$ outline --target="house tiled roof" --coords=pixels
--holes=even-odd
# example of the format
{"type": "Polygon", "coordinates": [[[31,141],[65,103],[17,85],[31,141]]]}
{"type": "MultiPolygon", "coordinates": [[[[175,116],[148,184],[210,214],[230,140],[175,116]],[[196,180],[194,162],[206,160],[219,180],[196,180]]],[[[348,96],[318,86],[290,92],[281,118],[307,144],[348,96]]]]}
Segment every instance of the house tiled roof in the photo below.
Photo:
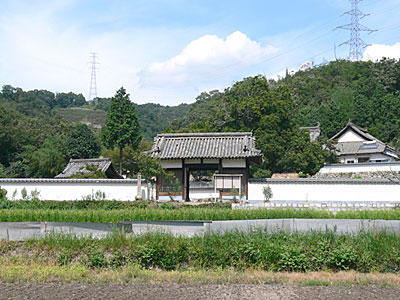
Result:
{"type": "Polygon", "coordinates": [[[359,135],[368,141],[372,141],[375,140],[379,142],[385,144],[370,134],[368,132],[366,129],[360,127],[349,121],[343,129],[333,136],[330,140],[334,140],[337,139],[349,129],[351,129],[357,133],[359,135]]]}
{"type": "Polygon", "coordinates": [[[375,144],[365,145],[364,142],[343,142],[339,143],[335,146],[340,155],[355,154],[366,154],[379,153],[383,153],[386,149],[386,145],[383,143],[379,141],[378,140],[375,144]]]}
{"type": "Polygon", "coordinates": [[[397,152],[394,149],[370,134],[368,132],[366,129],[360,127],[349,121],[344,128],[329,140],[334,140],[338,139],[348,130],[352,130],[363,139],[366,141],[359,141],[339,142],[335,145],[338,155],[364,154],[383,153],[398,158],[397,152]]]}
{"type": "Polygon", "coordinates": [[[70,159],[68,164],[62,172],[54,178],[69,178],[74,175],[78,173],[83,172],[81,173],[90,172],[86,168],[87,165],[93,165],[97,166],[97,169],[103,172],[107,175],[107,178],[122,179],[123,177],[118,174],[113,165],[110,158],[99,158],[95,159],[70,159]]]}
{"type": "Polygon", "coordinates": [[[158,134],[155,138],[152,150],[148,152],[152,157],[163,159],[197,159],[201,158],[216,159],[223,158],[227,159],[244,158],[256,158],[261,159],[261,151],[255,148],[255,139],[251,132],[225,132],[221,133],[178,133],[158,134]]]}

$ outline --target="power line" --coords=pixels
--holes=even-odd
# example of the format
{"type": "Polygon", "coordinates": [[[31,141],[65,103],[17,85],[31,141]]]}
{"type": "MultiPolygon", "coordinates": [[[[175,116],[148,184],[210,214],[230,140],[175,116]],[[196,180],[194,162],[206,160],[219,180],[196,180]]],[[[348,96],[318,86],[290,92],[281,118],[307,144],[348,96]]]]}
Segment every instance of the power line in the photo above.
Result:
{"type": "Polygon", "coordinates": [[[343,29],[351,31],[349,40],[339,45],[340,46],[344,44],[349,44],[349,59],[355,61],[361,60],[362,55],[362,49],[369,45],[363,41],[360,36],[360,32],[364,31],[370,33],[371,33],[377,30],[372,30],[368,28],[361,24],[360,25],[360,20],[369,15],[362,13],[358,8],[358,4],[363,0],[350,0],[351,4],[351,10],[344,13],[351,16],[351,23],[343,26],[339,26],[336,28],[343,29]]]}
{"type": "Polygon", "coordinates": [[[89,92],[89,97],[88,99],[89,101],[94,99],[97,98],[97,92],[96,73],[97,65],[100,64],[96,61],[97,55],[95,52],[90,53],[91,62],[90,60],[91,68],[91,76],[89,92]]]}

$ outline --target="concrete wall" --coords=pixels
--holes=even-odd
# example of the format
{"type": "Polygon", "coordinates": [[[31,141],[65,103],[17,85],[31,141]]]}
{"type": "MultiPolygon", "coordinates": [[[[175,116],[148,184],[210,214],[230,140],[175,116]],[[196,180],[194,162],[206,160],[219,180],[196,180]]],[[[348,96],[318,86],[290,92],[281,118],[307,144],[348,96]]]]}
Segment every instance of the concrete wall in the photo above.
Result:
{"type": "Polygon", "coordinates": [[[389,162],[385,163],[370,163],[348,164],[337,164],[327,165],[320,169],[319,173],[323,174],[334,173],[348,173],[371,172],[386,172],[391,171],[396,172],[400,172],[400,162],[389,162]]]}
{"type": "Polygon", "coordinates": [[[299,178],[297,179],[251,179],[249,183],[249,200],[264,200],[263,192],[263,188],[268,186],[272,189],[273,197],[269,200],[276,201],[314,201],[318,202],[331,201],[358,201],[363,202],[368,201],[379,202],[383,201],[390,202],[400,202],[400,184],[396,184],[386,180],[333,179],[317,179],[311,178],[303,179],[299,178]]]}
{"type": "Polygon", "coordinates": [[[292,233],[297,232],[321,232],[332,231],[338,234],[356,234],[361,231],[366,232],[388,232],[400,234],[400,220],[368,220],[346,219],[260,219],[258,220],[239,220],[217,221],[164,221],[122,222],[118,224],[86,223],[62,222],[0,222],[0,240],[5,240],[22,241],[27,239],[43,237],[53,232],[57,233],[72,234],[78,236],[91,236],[94,238],[103,238],[114,231],[116,228],[123,230],[127,233],[137,235],[158,232],[187,237],[202,236],[209,234],[222,234],[233,231],[238,231],[248,233],[258,230],[262,230],[269,233],[282,232],[292,233]]]}
{"type": "Polygon", "coordinates": [[[302,209],[300,210],[309,209],[326,210],[335,213],[340,211],[371,210],[385,210],[399,208],[400,202],[351,202],[353,203],[345,202],[288,202],[280,201],[278,202],[269,202],[265,203],[261,202],[255,203],[232,203],[232,209],[302,209]]]}
{"type": "MultiPolygon", "coordinates": [[[[22,199],[21,191],[25,188],[29,197],[33,191],[39,192],[39,200],[55,200],[59,201],[66,200],[80,200],[89,195],[93,195],[98,191],[104,192],[106,200],[134,201],[137,195],[137,180],[131,179],[0,179],[0,185],[2,189],[7,189],[7,199],[22,199]]],[[[155,196],[154,188],[150,188],[150,194],[146,181],[142,180],[141,193],[143,199],[147,199],[155,196]]]]}

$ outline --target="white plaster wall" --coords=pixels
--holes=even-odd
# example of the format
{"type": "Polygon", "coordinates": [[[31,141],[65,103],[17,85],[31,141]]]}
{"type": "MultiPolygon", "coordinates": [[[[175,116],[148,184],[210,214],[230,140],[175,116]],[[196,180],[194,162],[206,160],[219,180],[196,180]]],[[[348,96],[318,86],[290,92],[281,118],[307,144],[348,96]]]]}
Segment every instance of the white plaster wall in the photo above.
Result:
{"type": "Polygon", "coordinates": [[[376,172],[389,171],[400,172],[400,163],[379,163],[373,164],[375,163],[364,164],[355,164],[333,165],[327,165],[320,169],[319,173],[323,174],[332,173],[347,173],[368,172],[376,172]]]}
{"type": "Polygon", "coordinates": [[[384,201],[400,201],[400,184],[336,184],[294,183],[253,183],[249,182],[249,200],[264,200],[263,191],[264,187],[268,186],[272,189],[273,196],[270,200],[275,201],[284,200],[307,201],[384,201]]]}
{"type": "Polygon", "coordinates": [[[182,161],[180,160],[161,160],[161,166],[164,168],[182,168],[182,161]]]}
{"type": "Polygon", "coordinates": [[[204,159],[203,162],[205,164],[218,164],[219,162],[219,160],[217,159],[204,159]]]}
{"type": "Polygon", "coordinates": [[[185,162],[185,164],[201,164],[201,160],[199,159],[186,159],[185,162]]]}
{"type": "Polygon", "coordinates": [[[246,167],[246,163],[245,159],[223,159],[222,162],[222,167],[225,168],[244,168],[246,167]]]}
{"type": "Polygon", "coordinates": [[[361,141],[365,141],[365,139],[364,139],[357,134],[351,130],[349,130],[341,136],[338,140],[338,142],[348,142],[361,141]]]}
{"type": "MultiPolygon", "coordinates": [[[[136,181],[131,181],[127,183],[94,182],[96,181],[90,182],[63,182],[57,179],[57,182],[0,182],[0,187],[7,190],[7,198],[12,199],[14,193],[16,193],[14,199],[22,199],[21,191],[25,188],[29,197],[32,191],[39,191],[39,200],[53,200],[57,201],[70,200],[82,200],[82,198],[88,195],[93,195],[98,191],[105,192],[105,199],[110,200],[131,201],[135,200],[137,193],[137,185],[136,181]]],[[[141,188],[142,197],[147,199],[148,195],[147,182],[146,184],[143,180],[141,188]]],[[[150,189],[150,197],[154,197],[154,193],[154,189],[150,189]]]]}

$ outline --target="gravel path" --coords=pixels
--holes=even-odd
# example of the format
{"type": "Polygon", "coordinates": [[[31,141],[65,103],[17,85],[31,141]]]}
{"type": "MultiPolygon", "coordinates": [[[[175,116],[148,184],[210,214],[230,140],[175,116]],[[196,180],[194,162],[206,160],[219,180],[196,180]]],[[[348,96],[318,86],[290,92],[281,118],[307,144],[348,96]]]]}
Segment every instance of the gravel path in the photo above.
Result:
{"type": "Polygon", "coordinates": [[[376,287],[372,286],[362,287],[319,287],[311,286],[305,287],[270,285],[255,285],[245,284],[223,285],[162,285],[140,284],[72,284],[58,283],[44,284],[26,283],[8,284],[0,283],[0,299],[113,299],[161,299],[165,300],[170,299],[176,300],[181,299],[281,299],[338,299],[342,300],[349,299],[400,299],[400,287],[376,287]]]}

